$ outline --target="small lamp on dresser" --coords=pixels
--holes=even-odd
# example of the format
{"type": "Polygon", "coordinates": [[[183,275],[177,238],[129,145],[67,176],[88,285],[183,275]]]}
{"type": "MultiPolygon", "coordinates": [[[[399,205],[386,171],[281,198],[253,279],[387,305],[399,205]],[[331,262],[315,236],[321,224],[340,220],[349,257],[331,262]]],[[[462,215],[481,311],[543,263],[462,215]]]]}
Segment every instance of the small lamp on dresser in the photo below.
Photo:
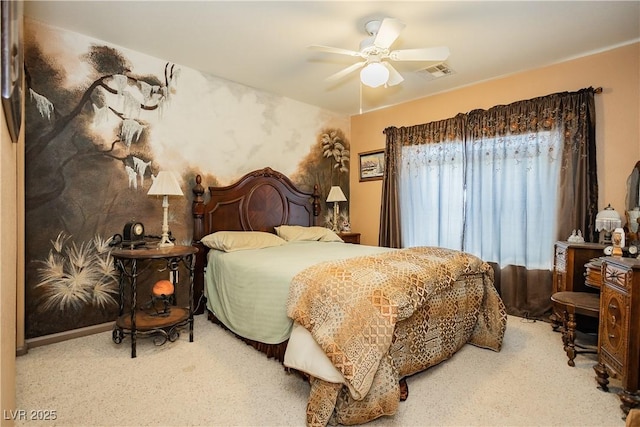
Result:
{"type": "Polygon", "coordinates": [[[169,238],[168,213],[169,202],[168,201],[168,196],[183,196],[183,193],[177,180],[171,171],[160,171],[154,180],[148,192],[148,195],[159,195],[163,196],[163,201],[162,205],[163,209],[162,237],[158,247],[169,247],[175,245],[169,238]]]}
{"type": "Polygon", "coordinates": [[[616,210],[612,208],[610,204],[608,206],[597,214],[595,223],[597,232],[604,231],[604,237],[603,244],[612,244],[612,232],[617,228],[622,226],[622,223],[620,215],[616,210]]]}

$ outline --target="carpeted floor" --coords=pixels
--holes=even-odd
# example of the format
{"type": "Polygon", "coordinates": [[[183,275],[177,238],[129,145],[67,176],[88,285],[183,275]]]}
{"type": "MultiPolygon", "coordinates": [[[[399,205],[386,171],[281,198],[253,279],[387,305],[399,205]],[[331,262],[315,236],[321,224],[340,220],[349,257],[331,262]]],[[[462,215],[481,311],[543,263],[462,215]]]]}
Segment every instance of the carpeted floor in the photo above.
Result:
{"type": "MultiPolygon", "coordinates": [[[[114,344],[108,332],[31,349],[26,355],[17,358],[17,408],[27,410],[55,411],[56,421],[18,421],[16,425],[106,426],[303,426],[309,386],[299,376],[286,374],[281,365],[241,342],[201,315],[196,317],[194,342],[189,344],[186,332],[175,342],[156,347],[150,339],[138,339],[138,358],[131,359],[129,338],[119,345],[114,344]]],[[[623,427],[615,379],[608,394],[597,389],[593,371],[594,355],[578,355],[574,369],[567,365],[559,334],[552,332],[549,323],[528,321],[510,315],[502,351],[498,353],[468,345],[447,361],[408,379],[410,398],[401,403],[397,415],[372,421],[371,426],[604,426],[623,427]]]]}

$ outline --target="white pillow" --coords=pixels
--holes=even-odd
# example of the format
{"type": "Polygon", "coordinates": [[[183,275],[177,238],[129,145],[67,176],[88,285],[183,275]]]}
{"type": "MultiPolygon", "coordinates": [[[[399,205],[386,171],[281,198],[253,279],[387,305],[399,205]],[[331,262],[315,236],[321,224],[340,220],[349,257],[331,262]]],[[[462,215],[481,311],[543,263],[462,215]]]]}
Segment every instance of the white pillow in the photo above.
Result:
{"type": "Polygon", "coordinates": [[[218,231],[202,238],[201,241],[207,247],[227,252],[252,249],[259,249],[286,244],[286,241],[272,233],[256,231],[218,231]]]}
{"type": "Polygon", "coordinates": [[[276,232],[278,236],[289,242],[296,241],[311,241],[334,242],[343,242],[343,240],[333,231],[325,227],[315,226],[306,227],[302,226],[283,225],[275,228],[276,232]]]}

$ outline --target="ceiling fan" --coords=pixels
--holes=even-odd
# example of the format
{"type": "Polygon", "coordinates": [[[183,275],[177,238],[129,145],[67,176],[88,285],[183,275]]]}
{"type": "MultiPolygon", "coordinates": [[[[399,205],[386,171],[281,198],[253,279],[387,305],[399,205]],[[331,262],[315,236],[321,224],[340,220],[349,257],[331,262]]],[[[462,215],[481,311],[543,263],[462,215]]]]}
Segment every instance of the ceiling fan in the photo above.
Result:
{"type": "Polygon", "coordinates": [[[377,87],[382,85],[391,86],[401,83],[404,79],[400,73],[388,61],[445,61],[449,55],[449,49],[445,47],[421,48],[397,50],[390,50],[391,46],[396,40],[406,25],[400,21],[392,18],[385,18],[381,21],[377,20],[370,21],[365,24],[365,29],[369,36],[360,43],[359,51],[319,45],[310,45],[309,49],[325,52],[364,58],[361,62],[356,63],[328,77],[326,81],[336,81],[361,68],[360,77],[363,84],[372,87],[377,87]]]}

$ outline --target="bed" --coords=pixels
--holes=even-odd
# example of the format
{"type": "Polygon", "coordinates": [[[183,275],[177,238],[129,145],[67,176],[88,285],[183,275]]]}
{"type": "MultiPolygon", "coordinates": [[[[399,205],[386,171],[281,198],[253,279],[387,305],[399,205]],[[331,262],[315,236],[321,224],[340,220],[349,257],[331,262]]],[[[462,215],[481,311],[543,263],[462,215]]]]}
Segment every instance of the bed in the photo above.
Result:
{"type": "Polygon", "coordinates": [[[321,207],[317,185],[312,192],[301,191],[284,175],[268,167],[248,174],[230,186],[208,188],[208,201],[200,176],[196,177],[192,210],[194,222],[193,244],[200,249],[196,256],[194,290],[199,310],[205,310],[212,321],[219,324],[253,347],[278,360],[287,368],[303,373],[311,382],[306,417],[306,425],[359,424],[397,412],[400,400],[407,395],[405,379],[449,358],[467,343],[499,352],[506,327],[506,311],[493,285],[493,270],[488,264],[470,254],[441,248],[427,247],[394,249],[344,243],[336,234],[318,225],[321,207]]]}

